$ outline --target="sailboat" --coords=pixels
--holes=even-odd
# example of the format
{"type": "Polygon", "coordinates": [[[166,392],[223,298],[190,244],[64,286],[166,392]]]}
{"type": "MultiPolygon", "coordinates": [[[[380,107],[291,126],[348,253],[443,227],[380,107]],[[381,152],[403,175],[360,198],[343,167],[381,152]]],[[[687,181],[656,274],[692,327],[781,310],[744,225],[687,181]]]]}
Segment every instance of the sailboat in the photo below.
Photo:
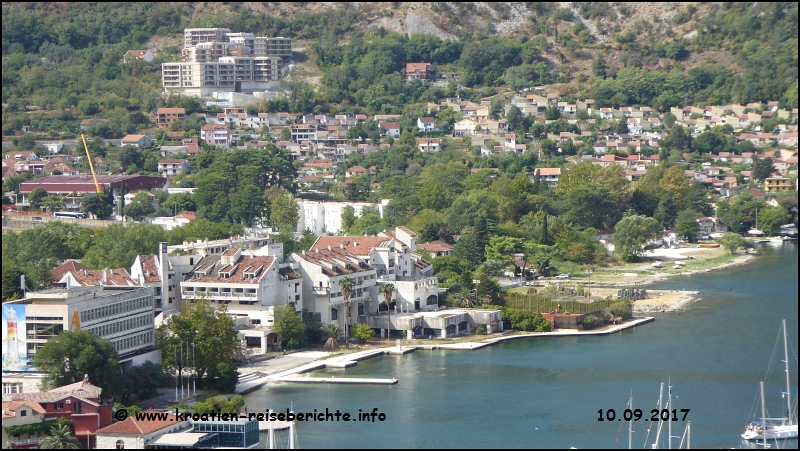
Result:
{"type": "Polygon", "coordinates": [[[763,387],[763,380],[761,385],[762,422],[749,422],[741,436],[744,440],[763,440],[765,444],[767,439],[777,439],[798,438],[798,426],[796,421],[793,421],[792,414],[792,402],[790,394],[790,381],[788,351],[788,344],[785,318],[782,322],[784,345],[784,358],[786,378],[786,392],[782,394],[787,403],[787,417],[777,418],[767,418],[765,412],[765,403],[763,387]],[[777,423],[770,423],[772,421],[777,423]]]}
{"type": "Polygon", "coordinates": [[[755,227],[751,229],[748,231],[748,235],[753,236],[763,236],[764,232],[758,229],[758,211],[756,208],[756,222],[755,227]]]}

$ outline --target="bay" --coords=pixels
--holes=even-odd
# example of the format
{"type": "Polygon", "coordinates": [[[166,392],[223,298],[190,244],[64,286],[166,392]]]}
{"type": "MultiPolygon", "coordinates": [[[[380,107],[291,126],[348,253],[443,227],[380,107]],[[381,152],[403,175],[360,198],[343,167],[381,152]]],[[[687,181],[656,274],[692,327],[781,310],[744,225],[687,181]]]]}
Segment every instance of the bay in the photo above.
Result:
{"type": "MultiPolygon", "coordinates": [[[[374,407],[387,416],[384,422],[298,422],[298,444],[306,448],[476,447],[543,448],[627,447],[627,422],[598,421],[598,410],[614,409],[620,418],[632,391],[635,406],[646,413],[634,427],[633,448],[642,448],[650,427],[648,443],[653,443],[658,424],[643,421],[657,405],[660,383],[672,381],[674,407],[690,409],[686,419],[691,422],[693,448],[740,447],[739,435],[757,403],[759,380],[765,376],[782,319],[788,320],[792,397],[797,397],[798,289],[798,251],[796,242],[767,248],[756,262],[723,270],[678,278],[651,287],[655,289],[697,290],[700,298],[684,314],[659,314],[656,321],[619,334],[597,337],[558,337],[514,340],[475,351],[419,351],[403,356],[386,356],[364,361],[349,369],[320,371],[314,375],[358,377],[398,378],[395,386],[271,384],[245,397],[249,412],[292,407],[295,412],[338,410],[356,416],[359,410],[371,412],[374,407]]],[[[784,415],[781,393],[785,388],[781,345],[767,387],[767,408],[772,416],[784,415]]],[[[687,422],[672,422],[673,436],[682,436],[687,422]]],[[[667,424],[662,425],[662,447],[666,447],[667,424]]]]}

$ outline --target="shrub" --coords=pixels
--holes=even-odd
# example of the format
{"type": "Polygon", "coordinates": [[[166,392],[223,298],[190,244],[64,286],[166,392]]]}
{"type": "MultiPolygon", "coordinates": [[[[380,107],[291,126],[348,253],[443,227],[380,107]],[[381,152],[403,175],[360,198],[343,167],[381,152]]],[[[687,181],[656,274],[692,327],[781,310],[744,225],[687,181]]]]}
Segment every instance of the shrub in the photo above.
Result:
{"type": "Polygon", "coordinates": [[[602,322],[598,317],[594,316],[587,316],[583,318],[582,323],[584,330],[588,330],[593,329],[602,323],[602,322]]]}
{"type": "Polygon", "coordinates": [[[366,324],[358,324],[352,328],[352,336],[362,343],[369,341],[374,337],[375,331],[366,324]]]}
{"type": "Polygon", "coordinates": [[[486,329],[483,327],[479,327],[475,332],[476,335],[485,335],[486,333],[486,329]]]}

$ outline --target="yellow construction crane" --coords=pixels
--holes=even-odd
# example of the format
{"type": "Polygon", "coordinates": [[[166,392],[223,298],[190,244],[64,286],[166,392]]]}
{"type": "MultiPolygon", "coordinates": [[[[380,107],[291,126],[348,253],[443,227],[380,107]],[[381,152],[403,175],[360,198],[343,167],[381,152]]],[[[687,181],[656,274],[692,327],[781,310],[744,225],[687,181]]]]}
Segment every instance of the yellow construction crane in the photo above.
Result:
{"type": "Polygon", "coordinates": [[[82,133],[81,136],[85,149],[87,157],[93,178],[96,189],[96,192],[99,194],[103,192],[98,182],[89,150],[85,138],[82,133]]]}

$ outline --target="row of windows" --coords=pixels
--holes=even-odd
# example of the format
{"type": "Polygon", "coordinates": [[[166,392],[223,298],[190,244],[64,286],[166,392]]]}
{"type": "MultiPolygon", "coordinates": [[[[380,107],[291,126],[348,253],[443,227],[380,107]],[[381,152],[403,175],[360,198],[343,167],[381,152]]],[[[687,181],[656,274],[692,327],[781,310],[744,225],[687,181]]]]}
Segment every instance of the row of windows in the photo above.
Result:
{"type": "Polygon", "coordinates": [[[113,341],[115,349],[118,353],[133,348],[141,347],[148,344],[152,344],[154,339],[152,331],[148,331],[143,333],[117,340],[113,341]]]}
{"type": "Polygon", "coordinates": [[[80,313],[80,318],[82,323],[84,322],[98,320],[109,316],[123,314],[129,312],[134,311],[153,306],[153,296],[147,296],[124,301],[96,308],[88,309],[80,313]]]}
{"type": "Polygon", "coordinates": [[[102,337],[124,332],[132,329],[149,326],[153,325],[152,314],[146,313],[135,317],[127,318],[122,320],[87,328],[88,331],[102,337]]]}

